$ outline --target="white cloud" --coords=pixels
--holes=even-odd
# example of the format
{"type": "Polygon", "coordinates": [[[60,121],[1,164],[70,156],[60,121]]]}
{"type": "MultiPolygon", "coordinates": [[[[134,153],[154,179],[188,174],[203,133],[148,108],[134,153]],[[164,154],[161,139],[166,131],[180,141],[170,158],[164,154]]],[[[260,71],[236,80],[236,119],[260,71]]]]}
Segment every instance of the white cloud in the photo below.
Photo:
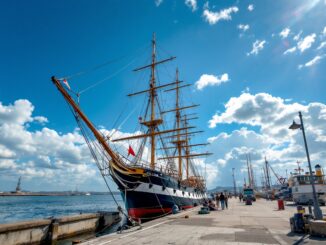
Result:
{"type": "Polygon", "coordinates": [[[252,48],[252,49],[248,54],[247,52],[248,57],[250,55],[254,55],[252,54],[256,55],[263,49],[266,42],[265,40],[259,41],[261,40],[257,40],[253,43],[252,48]]]}
{"type": "MultiPolygon", "coordinates": [[[[218,123],[244,123],[253,126],[261,126],[263,130],[271,130],[270,131],[270,135],[273,135],[274,130],[279,128],[277,122],[283,122],[289,115],[291,116],[295,114],[298,110],[303,108],[297,104],[290,105],[285,104],[284,100],[278,97],[274,97],[269,94],[265,93],[259,93],[255,95],[251,95],[250,93],[243,93],[238,97],[232,97],[225,105],[226,111],[220,115],[215,114],[209,122],[209,128],[215,128],[218,123]],[[271,128],[269,129],[269,125],[271,128]]],[[[276,130],[277,134],[281,133],[276,130]]]]}
{"type": "Polygon", "coordinates": [[[317,49],[318,50],[319,50],[325,47],[326,45],[326,41],[322,42],[321,42],[317,49]]]}
{"type": "Polygon", "coordinates": [[[293,47],[288,49],[283,53],[284,55],[295,52],[297,50],[296,46],[293,47]]]}
{"type": "Polygon", "coordinates": [[[283,39],[287,37],[288,37],[288,36],[290,33],[290,29],[288,28],[284,28],[279,34],[279,36],[283,38],[283,39]]]}
{"type": "MultiPolygon", "coordinates": [[[[229,169],[236,168],[236,178],[242,180],[246,173],[241,171],[245,166],[246,154],[250,153],[256,174],[259,173],[264,163],[264,157],[265,155],[278,174],[285,176],[285,169],[288,169],[290,173],[296,166],[296,161],[306,162],[306,158],[303,143],[302,134],[300,130],[294,131],[288,129],[294,119],[298,122],[298,111],[302,111],[303,117],[305,124],[307,139],[313,165],[317,163],[323,163],[326,155],[326,105],[321,103],[315,102],[305,105],[293,102],[265,93],[252,94],[247,93],[231,98],[226,102],[224,111],[213,116],[209,123],[211,127],[215,127],[221,124],[228,124],[232,123],[234,127],[240,128],[228,133],[223,133],[213,136],[209,139],[210,144],[207,149],[215,154],[206,161],[216,165],[218,172],[226,173],[229,169]],[[251,130],[242,126],[244,125],[251,127],[254,126],[255,130],[251,130]],[[223,162],[218,160],[223,158],[223,162]]],[[[219,175],[213,186],[232,184],[232,180],[230,180],[231,172],[229,176],[228,174],[219,175]]],[[[301,165],[301,167],[306,167],[306,165],[301,165]]]]}
{"type": "Polygon", "coordinates": [[[317,56],[314,57],[314,58],[303,65],[302,64],[297,67],[300,69],[302,69],[304,67],[310,67],[314,65],[319,63],[322,58],[323,60],[324,56],[317,55],[317,56]]]}
{"type": "Polygon", "coordinates": [[[195,84],[195,85],[198,90],[201,90],[207,86],[218,86],[223,83],[230,81],[229,77],[227,73],[225,73],[219,76],[211,75],[207,74],[203,74],[195,84]]]}
{"type": "Polygon", "coordinates": [[[293,37],[294,42],[295,41],[298,41],[299,40],[302,33],[303,33],[302,29],[298,34],[293,37]]]}
{"type": "Polygon", "coordinates": [[[299,50],[301,51],[301,53],[310,48],[315,41],[316,35],[317,34],[313,33],[312,34],[305,37],[301,40],[299,41],[297,45],[299,50]]]}
{"type": "Polygon", "coordinates": [[[87,146],[82,136],[76,131],[71,133],[61,134],[52,129],[45,127],[35,131],[28,126],[33,122],[44,124],[48,121],[44,116],[33,116],[34,107],[30,101],[26,100],[17,100],[12,104],[6,105],[0,104],[0,174],[4,171],[10,175],[22,175],[26,178],[44,178],[49,182],[54,182],[61,180],[70,187],[74,180],[82,182],[88,179],[86,178],[94,177],[97,172],[87,146]],[[81,173],[80,169],[86,170],[81,173]]]}
{"type": "Polygon", "coordinates": [[[326,26],[325,26],[322,32],[323,35],[326,35],[326,26]]]}
{"type": "Polygon", "coordinates": [[[162,0],[155,0],[155,4],[157,7],[161,5],[160,4],[164,1],[162,0]]]}
{"type": "Polygon", "coordinates": [[[232,19],[231,14],[233,13],[237,13],[239,9],[235,6],[229,8],[221,10],[222,11],[216,12],[211,11],[208,9],[204,9],[203,14],[205,20],[211,25],[215,24],[220,21],[223,20],[230,20],[232,19]]]}
{"type": "Polygon", "coordinates": [[[191,9],[193,12],[197,10],[197,0],[185,0],[185,4],[190,8],[191,8],[191,9]]]}
{"type": "Polygon", "coordinates": [[[248,4],[248,9],[250,12],[254,10],[254,6],[255,5],[251,4],[249,6],[248,4]]]}
{"type": "Polygon", "coordinates": [[[239,29],[243,31],[244,32],[246,31],[251,27],[247,24],[240,24],[236,27],[239,29]]]}

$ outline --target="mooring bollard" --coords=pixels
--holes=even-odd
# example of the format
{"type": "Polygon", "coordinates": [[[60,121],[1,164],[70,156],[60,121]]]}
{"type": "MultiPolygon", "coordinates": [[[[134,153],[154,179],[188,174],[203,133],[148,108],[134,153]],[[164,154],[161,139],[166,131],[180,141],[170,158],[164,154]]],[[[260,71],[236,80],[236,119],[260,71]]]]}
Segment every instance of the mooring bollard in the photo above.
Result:
{"type": "Polygon", "coordinates": [[[284,201],[281,199],[279,199],[278,202],[278,210],[284,210],[284,201]]]}
{"type": "Polygon", "coordinates": [[[58,236],[58,230],[59,224],[58,220],[54,219],[53,219],[49,229],[49,235],[50,243],[51,245],[55,245],[57,244],[58,236]]]}

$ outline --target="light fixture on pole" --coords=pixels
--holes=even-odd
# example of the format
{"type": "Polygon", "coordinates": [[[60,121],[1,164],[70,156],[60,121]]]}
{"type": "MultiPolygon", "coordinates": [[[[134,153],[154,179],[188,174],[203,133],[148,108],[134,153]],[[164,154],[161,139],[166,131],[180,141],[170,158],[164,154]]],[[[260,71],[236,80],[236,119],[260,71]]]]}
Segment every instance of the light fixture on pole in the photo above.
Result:
{"type": "Polygon", "coordinates": [[[323,215],[319,205],[315,187],[315,179],[313,175],[311,165],[308,147],[307,143],[306,138],[302,116],[301,112],[299,111],[300,124],[297,124],[293,119],[293,124],[288,128],[293,130],[300,129],[301,129],[303,134],[304,141],[306,153],[307,158],[308,162],[310,177],[310,182],[312,186],[313,196],[314,213],[316,221],[317,220],[321,220],[323,219],[323,215]]]}
{"type": "Polygon", "coordinates": [[[232,168],[233,183],[234,187],[234,196],[237,196],[236,186],[235,175],[234,173],[235,169],[236,168],[232,168]]]}

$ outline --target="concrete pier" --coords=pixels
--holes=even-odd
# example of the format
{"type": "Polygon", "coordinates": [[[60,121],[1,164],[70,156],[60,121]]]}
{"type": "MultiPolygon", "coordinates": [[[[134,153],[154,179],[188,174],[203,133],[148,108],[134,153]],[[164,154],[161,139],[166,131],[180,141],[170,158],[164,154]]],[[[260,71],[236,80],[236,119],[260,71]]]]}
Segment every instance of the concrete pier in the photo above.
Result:
{"type": "MultiPolygon", "coordinates": [[[[198,208],[180,213],[176,215],[170,215],[150,222],[144,223],[142,229],[134,228],[122,232],[122,234],[112,234],[97,238],[84,243],[82,245],[147,244],[173,244],[177,245],[188,244],[281,244],[326,244],[326,239],[312,237],[302,234],[294,234],[290,232],[289,218],[297,211],[295,205],[286,205],[285,210],[277,211],[277,201],[258,200],[251,206],[247,206],[243,203],[240,203],[238,199],[229,199],[229,210],[215,211],[205,215],[198,215],[198,208]],[[187,214],[190,218],[184,218],[187,214]]],[[[322,207],[324,213],[326,213],[325,207],[322,207]]]]}
{"type": "Polygon", "coordinates": [[[115,223],[119,222],[121,218],[118,212],[100,212],[102,213],[84,214],[50,219],[36,220],[7,224],[0,224],[0,245],[12,245],[35,244],[49,244],[54,245],[59,241],[79,235],[99,231],[115,223]]]}

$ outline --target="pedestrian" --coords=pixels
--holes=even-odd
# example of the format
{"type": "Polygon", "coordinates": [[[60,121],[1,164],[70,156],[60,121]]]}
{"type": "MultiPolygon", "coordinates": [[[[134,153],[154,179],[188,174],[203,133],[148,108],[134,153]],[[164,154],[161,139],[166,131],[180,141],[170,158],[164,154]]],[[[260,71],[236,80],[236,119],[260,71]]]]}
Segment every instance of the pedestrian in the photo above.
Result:
{"type": "Polygon", "coordinates": [[[217,208],[219,208],[220,204],[220,200],[219,195],[220,194],[216,193],[216,198],[215,196],[216,204],[217,208]]]}
{"type": "Polygon", "coordinates": [[[241,192],[239,195],[239,199],[241,203],[242,201],[242,199],[243,197],[241,192]]]}
{"type": "Polygon", "coordinates": [[[221,192],[220,196],[219,197],[221,203],[221,207],[223,211],[225,207],[225,197],[223,193],[221,192]]]}
{"type": "Polygon", "coordinates": [[[226,195],[225,198],[225,206],[227,210],[228,208],[228,195],[226,195]]]}

